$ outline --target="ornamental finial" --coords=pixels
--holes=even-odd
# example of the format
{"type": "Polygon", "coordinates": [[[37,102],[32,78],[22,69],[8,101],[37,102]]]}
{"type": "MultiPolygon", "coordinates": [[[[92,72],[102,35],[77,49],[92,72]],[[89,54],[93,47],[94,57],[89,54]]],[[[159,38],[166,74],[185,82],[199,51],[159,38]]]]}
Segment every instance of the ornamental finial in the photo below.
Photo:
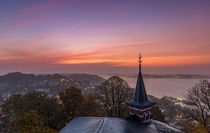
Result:
{"type": "Polygon", "coordinates": [[[139,65],[139,71],[141,71],[141,67],[142,59],[141,52],[139,55],[139,61],[138,59],[139,65]]]}

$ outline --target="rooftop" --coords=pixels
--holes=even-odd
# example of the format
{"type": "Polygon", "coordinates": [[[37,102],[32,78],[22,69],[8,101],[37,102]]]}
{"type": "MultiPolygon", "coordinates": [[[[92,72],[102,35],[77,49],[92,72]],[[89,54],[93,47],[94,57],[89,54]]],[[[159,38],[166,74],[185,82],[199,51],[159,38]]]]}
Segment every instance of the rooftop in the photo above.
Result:
{"type": "Polygon", "coordinates": [[[131,120],[128,118],[119,118],[101,117],[76,117],[63,129],[59,132],[62,133],[159,133],[155,125],[156,124],[143,124],[141,123],[137,120],[131,120]]]}

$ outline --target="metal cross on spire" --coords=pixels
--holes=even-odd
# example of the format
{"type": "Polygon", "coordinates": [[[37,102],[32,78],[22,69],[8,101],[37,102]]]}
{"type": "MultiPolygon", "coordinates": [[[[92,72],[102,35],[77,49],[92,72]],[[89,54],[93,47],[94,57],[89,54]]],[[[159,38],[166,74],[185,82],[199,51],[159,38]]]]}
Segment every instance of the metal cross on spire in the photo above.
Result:
{"type": "Polygon", "coordinates": [[[140,52],[139,57],[139,61],[138,59],[139,65],[139,72],[141,72],[141,69],[142,57],[140,52]]]}

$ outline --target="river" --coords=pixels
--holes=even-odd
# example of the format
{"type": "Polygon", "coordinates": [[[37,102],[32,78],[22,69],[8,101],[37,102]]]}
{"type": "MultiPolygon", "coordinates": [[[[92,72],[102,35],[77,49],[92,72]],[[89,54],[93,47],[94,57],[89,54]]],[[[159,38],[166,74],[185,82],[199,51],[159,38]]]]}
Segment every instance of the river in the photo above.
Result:
{"type": "MultiPolygon", "coordinates": [[[[202,79],[172,79],[154,78],[144,78],[145,88],[146,88],[147,94],[153,95],[153,96],[161,98],[161,97],[165,96],[169,96],[183,98],[184,100],[184,95],[186,94],[187,90],[191,88],[202,79]]],[[[129,86],[134,88],[136,85],[137,78],[124,77],[120,77],[123,79],[128,82],[129,86]]],[[[105,75],[104,75],[99,75],[106,79],[109,77],[105,75]]],[[[210,82],[210,79],[209,80],[210,82]]]]}

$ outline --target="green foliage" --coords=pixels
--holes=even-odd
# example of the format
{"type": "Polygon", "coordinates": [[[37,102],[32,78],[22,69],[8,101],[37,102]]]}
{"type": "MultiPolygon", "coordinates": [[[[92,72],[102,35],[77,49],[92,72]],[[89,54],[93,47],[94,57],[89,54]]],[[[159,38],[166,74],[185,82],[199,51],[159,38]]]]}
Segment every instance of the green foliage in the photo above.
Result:
{"type": "Polygon", "coordinates": [[[163,122],[165,122],[165,117],[162,113],[158,106],[153,106],[151,111],[152,115],[152,119],[157,120],[163,122]]]}
{"type": "Polygon", "coordinates": [[[15,95],[8,99],[2,107],[2,111],[5,115],[7,118],[7,120],[13,120],[16,116],[18,112],[29,112],[33,110],[37,112],[37,113],[40,117],[40,120],[43,122],[44,126],[47,126],[58,131],[65,126],[66,118],[65,114],[62,111],[62,109],[55,99],[51,98],[50,98],[46,95],[42,93],[37,93],[33,92],[35,93],[31,93],[24,95],[15,95]]]}
{"type": "Polygon", "coordinates": [[[71,88],[65,89],[59,93],[59,96],[63,106],[64,110],[68,117],[68,121],[72,120],[75,116],[101,116],[102,109],[101,104],[100,106],[96,100],[95,96],[89,94],[85,96],[82,95],[81,90],[73,86],[71,88]]]}
{"type": "Polygon", "coordinates": [[[43,125],[45,124],[41,121],[39,116],[36,111],[31,111],[27,112],[21,111],[19,112],[18,112],[13,120],[12,120],[10,129],[8,129],[12,132],[21,133],[56,133],[56,130],[51,129],[48,127],[43,125]]]}
{"type": "Polygon", "coordinates": [[[78,116],[79,114],[79,110],[81,103],[82,105],[83,97],[81,91],[81,90],[73,86],[69,87],[71,88],[65,89],[59,93],[60,101],[61,99],[64,110],[66,113],[68,117],[68,121],[72,120],[74,116],[78,116]]]}
{"type": "Polygon", "coordinates": [[[13,132],[22,132],[20,133],[30,132],[34,133],[35,132],[39,133],[40,131],[45,133],[58,131],[62,129],[65,125],[65,124],[71,120],[76,116],[101,116],[102,109],[101,105],[97,102],[95,97],[93,95],[89,94],[85,96],[82,95],[81,90],[77,88],[72,86],[71,88],[65,89],[59,93],[60,103],[55,99],[49,97],[43,93],[38,93],[36,92],[23,95],[18,94],[11,97],[2,105],[3,122],[5,128],[13,132]]]}

